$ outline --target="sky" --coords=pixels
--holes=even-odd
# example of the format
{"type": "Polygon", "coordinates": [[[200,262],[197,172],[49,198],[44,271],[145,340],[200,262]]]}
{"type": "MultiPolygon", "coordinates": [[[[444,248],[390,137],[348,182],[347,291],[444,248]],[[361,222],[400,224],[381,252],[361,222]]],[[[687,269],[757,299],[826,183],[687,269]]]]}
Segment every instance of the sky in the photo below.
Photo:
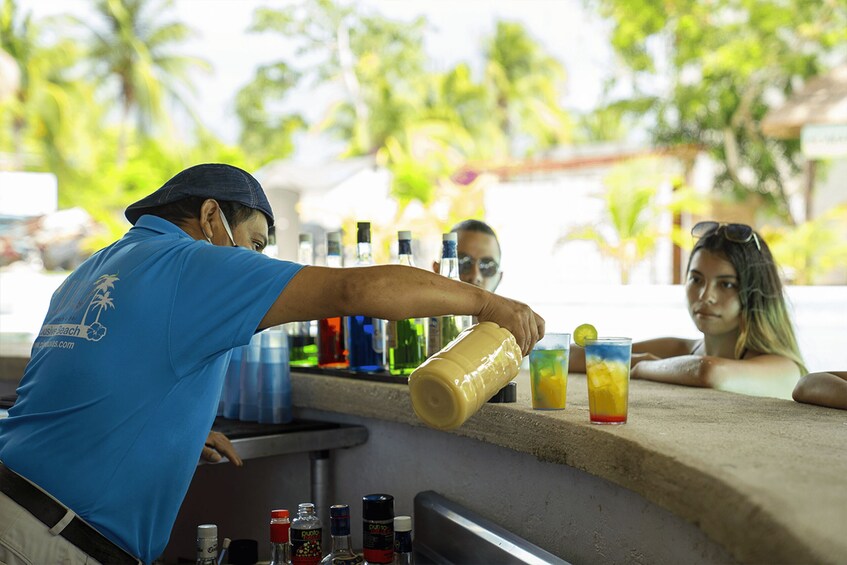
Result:
{"type": "MultiPolygon", "coordinates": [[[[480,66],[482,41],[493,33],[498,19],[522,22],[533,37],[564,65],[568,77],[563,107],[577,111],[589,111],[601,97],[603,82],[615,72],[614,56],[608,42],[608,25],[583,7],[583,0],[358,0],[355,4],[366,10],[373,10],[388,18],[408,21],[423,14],[430,23],[425,49],[435,70],[445,70],[462,60],[476,68],[480,66]]],[[[261,6],[278,7],[290,3],[282,0],[175,0],[168,19],[179,20],[195,29],[198,35],[186,44],[183,53],[200,56],[210,61],[214,69],[210,75],[198,73],[193,77],[197,92],[195,109],[205,124],[222,139],[231,143],[238,139],[238,123],[233,111],[235,92],[251,80],[257,65],[277,60],[282,54],[291,52],[292,45],[276,34],[246,34],[254,9],[261,6]]],[[[32,11],[36,18],[61,13],[72,13],[82,18],[91,14],[91,0],[18,0],[23,12],[32,11]]],[[[293,92],[290,108],[304,114],[309,119],[319,119],[333,93],[302,91],[293,92]]]]}

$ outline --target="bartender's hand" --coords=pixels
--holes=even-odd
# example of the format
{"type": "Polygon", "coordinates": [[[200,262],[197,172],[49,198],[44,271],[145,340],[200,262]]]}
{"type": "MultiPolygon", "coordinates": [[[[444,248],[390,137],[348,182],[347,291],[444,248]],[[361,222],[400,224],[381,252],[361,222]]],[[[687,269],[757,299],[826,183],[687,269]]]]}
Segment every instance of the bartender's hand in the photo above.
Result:
{"type": "Polygon", "coordinates": [[[526,304],[487,292],[487,298],[478,316],[479,321],[492,321],[510,331],[514,336],[524,356],[528,355],[534,346],[545,334],[545,321],[526,304]]]}
{"type": "Polygon", "coordinates": [[[229,439],[220,432],[211,431],[206,440],[205,445],[201,454],[201,459],[207,461],[215,463],[221,461],[224,456],[232,463],[237,466],[243,466],[243,462],[238,455],[229,439]]]}

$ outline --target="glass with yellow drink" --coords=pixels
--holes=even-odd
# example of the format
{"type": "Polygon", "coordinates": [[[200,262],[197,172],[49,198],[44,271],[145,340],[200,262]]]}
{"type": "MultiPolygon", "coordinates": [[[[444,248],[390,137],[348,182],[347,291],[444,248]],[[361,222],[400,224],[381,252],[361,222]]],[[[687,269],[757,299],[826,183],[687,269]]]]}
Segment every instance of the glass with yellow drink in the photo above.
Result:
{"type": "Polygon", "coordinates": [[[627,422],[628,404],[628,391],[631,355],[631,338],[599,337],[598,338],[585,340],[586,375],[587,373],[590,418],[592,423],[605,424],[622,424],[627,422]]]}
{"type": "Polygon", "coordinates": [[[566,399],[570,334],[566,333],[548,333],[536,345],[530,353],[530,366],[532,405],[533,409],[565,409],[566,399]]]}

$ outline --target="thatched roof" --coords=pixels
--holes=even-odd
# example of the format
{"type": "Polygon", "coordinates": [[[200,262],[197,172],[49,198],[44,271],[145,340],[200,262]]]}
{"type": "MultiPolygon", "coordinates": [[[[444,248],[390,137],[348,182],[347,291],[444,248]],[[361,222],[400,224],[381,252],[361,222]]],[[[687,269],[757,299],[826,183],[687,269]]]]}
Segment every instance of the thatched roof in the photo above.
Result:
{"type": "Polygon", "coordinates": [[[834,68],[827,73],[811,79],[780,107],[769,110],[762,122],[762,129],[765,134],[773,137],[786,139],[799,138],[802,127],[808,124],[847,124],[847,62],[834,68]]]}

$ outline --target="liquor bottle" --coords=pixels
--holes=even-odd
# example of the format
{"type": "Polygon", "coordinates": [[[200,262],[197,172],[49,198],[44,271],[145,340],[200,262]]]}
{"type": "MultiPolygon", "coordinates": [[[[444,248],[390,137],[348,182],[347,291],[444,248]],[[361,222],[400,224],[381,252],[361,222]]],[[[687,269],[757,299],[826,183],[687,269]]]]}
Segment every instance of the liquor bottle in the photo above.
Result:
{"type": "Polygon", "coordinates": [[[331,551],[321,561],[321,565],[357,565],[363,563],[363,557],[357,554],[353,551],[350,531],[350,513],[348,505],[332,505],[330,509],[331,531],[331,551]]]}
{"type": "MultiPolygon", "coordinates": [[[[361,315],[345,316],[345,335],[348,354],[349,368],[355,371],[382,371],[385,367],[385,351],[384,320],[361,315]]],[[[370,226],[370,222],[358,222],[357,227],[357,257],[356,266],[365,266],[372,265],[370,226]]]]}
{"type": "Polygon", "coordinates": [[[292,565],[319,565],[322,558],[322,525],[320,519],[315,512],[314,503],[300,503],[298,507],[297,516],[290,522],[292,565]]]}
{"type": "Polygon", "coordinates": [[[396,516],[394,519],[394,528],[395,532],[394,545],[394,565],[414,565],[414,559],[412,551],[411,516],[396,516]]]}
{"type": "Polygon", "coordinates": [[[204,524],[197,527],[197,533],[196,546],[197,550],[196,565],[216,565],[217,553],[217,526],[213,524],[204,524]]]}
{"type": "MultiPolygon", "coordinates": [[[[289,353],[291,366],[308,366],[312,367],[317,365],[317,321],[300,321],[286,324],[289,336],[289,353]]],[[[299,234],[298,263],[305,265],[314,265],[314,252],[312,235],[307,233],[299,234]]]]}
{"type": "Polygon", "coordinates": [[[390,564],[393,560],[393,543],[394,539],[393,522],[394,515],[393,502],[393,496],[385,494],[371,494],[363,496],[363,550],[365,562],[371,564],[390,564]]]}
{"type": "MultiPolygon", "coordinates": [[[[472,317],[461,315],[450,315],[446,316],[433,317],[429,319],[429,331],[427,357],[432,356],[453,340],[465,329],[469,328],[472,324],[472,317]]],[[[442,252],[439,273],[443,276],[456,280],[460,280],[457,247],[457,233],[443,233],[442,242],[442,252]]]]}
{"type": "Polygon", "coordinates": [[[291,565],[290,525],[289,512],[285,509],[278,510],[272,510],[271,514],[270,527],[271,557],[269,565],[291,565]]]}
{"type": "MultiPolygon", "coordinates": [[[[320,320],[318,324],[318,366],[324,368],[346,368],[348,365],[344,334],[343,317],[336,317],[320,320]]],[[[327,255],[326,259],[327,267],[338,268],[342,267],[341,232],[332,232],[327,234],[327,255]]]]}
{"type": "MultiPolygon", "coordinates": [[[[427,318],[412,318],[398,321],[388,321],[386,325],[386,348],[389,366],[389,370],[392,375],[408,375],[426,359],[427,351],[426,343],[427,333],[427,318]]],[[[398,231],[398,264],[414,267],[411,243],[411,231],[398,231]]]]}

